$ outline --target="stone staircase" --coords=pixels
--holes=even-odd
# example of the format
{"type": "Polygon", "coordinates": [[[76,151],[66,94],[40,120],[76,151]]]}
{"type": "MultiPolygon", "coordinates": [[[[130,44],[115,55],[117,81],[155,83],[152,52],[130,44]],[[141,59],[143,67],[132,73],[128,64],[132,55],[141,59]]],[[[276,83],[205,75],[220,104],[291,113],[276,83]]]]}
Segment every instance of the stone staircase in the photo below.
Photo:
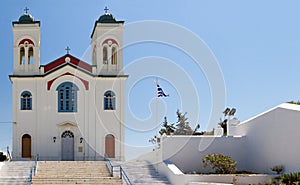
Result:
{"type": "Polygon", "coordinates": [[[119,185],[123,184],[122,180],[117,177],[111,177],[105,162],[103,161],[39,161],[38,163],[37,172],[36,176],[32,178],[32,185],[38,185],[63,184],[67,185],[76,184],[82,184],[89,185],[87,184],[110,185],[119,185]]]}
{"type": "Polygon", "coordinates": [[[33,166],[34,162],[30,161],[14,161],[12,162],[7,162],[3,163],[1,168],[0,171],[0,185],[26,185],[27,183],[27,179],[29,175],[30,171],[30,168],[33,166]]]}
{"type": "Polygon", "coordinates": [[[123,164],[122,167],[133,185],[145,184],[150,185],[171,185],[171,184],[166,177],[158,173],[156,169],[155,165],[143,160],[133,160],[135,161],[130,161],[123,164]]]}

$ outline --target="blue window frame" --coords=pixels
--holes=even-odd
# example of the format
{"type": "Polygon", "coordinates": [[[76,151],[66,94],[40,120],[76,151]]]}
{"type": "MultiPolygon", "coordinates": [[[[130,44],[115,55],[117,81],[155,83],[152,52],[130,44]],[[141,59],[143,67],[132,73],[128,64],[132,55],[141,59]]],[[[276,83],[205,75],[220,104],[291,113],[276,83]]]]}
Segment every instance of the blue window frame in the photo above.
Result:
{"type": "Polygon", "coordinates": [[[58,95],[58,112],[77,112],[77,91],[79,90],[77,86],[74,84],[70,82],[64,82],[57,87],[58,95]]]}
{"type": "Polygon", "coordinates": [[[32,95],[29,91],[25,91],[21,93],[21,110],[32,110],[32,95]]]}
{"type": "Polygon", "coordinates": [[[104,94],[104,110],[115,110],[116,106],[115,105],[115,98],[116,100],[115,94],[114,92],[109,90],[110,91],[106,91],[104,94]]]}

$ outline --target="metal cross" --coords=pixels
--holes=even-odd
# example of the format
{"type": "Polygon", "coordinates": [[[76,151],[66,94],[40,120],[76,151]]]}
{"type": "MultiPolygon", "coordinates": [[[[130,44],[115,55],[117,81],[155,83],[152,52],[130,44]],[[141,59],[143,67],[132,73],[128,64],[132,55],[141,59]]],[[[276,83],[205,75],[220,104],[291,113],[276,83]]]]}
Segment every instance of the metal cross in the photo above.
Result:
{"type": "Polygon", "coordinates": [[[29,8],[26,6],[24,10],[27,15],[29,8]]]}
{"type": "Polygon", "coordinates": [[[69,54],[69,51],[71,50],[68,45],[66,49],[64,49],[68,52],[66,53],[69,54]]]}
{"type": "Polygon", "coordinates": [[[105,12],[106,13],[107,13],[109,9],[108,10],[107,6],[104,8],[105,12]]]}

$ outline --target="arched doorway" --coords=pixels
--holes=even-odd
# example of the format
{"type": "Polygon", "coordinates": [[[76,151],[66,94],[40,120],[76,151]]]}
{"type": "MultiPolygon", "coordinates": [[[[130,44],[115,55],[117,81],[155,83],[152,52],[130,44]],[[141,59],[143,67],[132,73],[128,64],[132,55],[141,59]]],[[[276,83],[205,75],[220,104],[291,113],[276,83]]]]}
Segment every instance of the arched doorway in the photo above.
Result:
{"type": "Polygon", "coordinates": [[[107,136],[106,134],[105,141],[105,151],[106,157],[111,158],[115,158],[115,139],[113,135],[112,134],[108,134],[107,136]]]}
{"type": "Polygon", "coordinates": [[[28,134],[24,134],[22,137],[22,157],[25,158],[30,158],[31,156],[31,136],[28,134]]]}
{"type": "Polygon", "coordinates": [[[61,134],[62,155],[62,160],[67,161],[73,161],[74,159],[74,134],[70,131],[66,131],[61,134]]]}

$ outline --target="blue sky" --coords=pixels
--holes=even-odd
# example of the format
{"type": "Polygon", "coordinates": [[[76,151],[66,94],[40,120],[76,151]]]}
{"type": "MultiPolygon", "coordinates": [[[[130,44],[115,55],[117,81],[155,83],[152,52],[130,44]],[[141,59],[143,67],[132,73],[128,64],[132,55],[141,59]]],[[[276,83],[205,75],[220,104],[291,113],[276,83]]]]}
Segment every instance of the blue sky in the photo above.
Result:
{"type": "MultiPolygon", "coordinates": [[[[107,1],[93,0],[86,1],[78,0],[40,0],[5,0],[0,15],[0,48],[1,64],[0,83],[2,87],[1,99],[0,138],[0,150],[4,150],[7,145],[11,145],[11,124],[2,122],[10,122],[12,117],[11,98],[11,84],[7,76],[13,72],[12,27],[11,22],[17,20],[27,5],[30,9],[29,13],[41,22],[41,64],[46,64],[65,54],[66,45],[71,48],[70,53],[79,58],[83,56],[90,43],[90,37],[95,21],[104,13],[103,8],[108,5],[110,12],[119,20],[124,20],[126,25],[139,21],[152,20],[166,21],[181,26],[194,33],[206,43],[215,57],[223,76],[226,89],[226,106],[237,108],[236,116],[242,121],[284,102],[292,100],[298,101],[300,89],[298,72],[300,68],[300,15],[299,10],[300,2],[295,0],[286,2],[269,0],[263,1],[254,0],[250,1],[230,0],[225,1],[219,0],[202,1],[198,0],[180,1],[168,0],[162,1],[156,0],[148,1],[132,0],[128,1],[114,0],[107,1]]],[[[148,68],[140,68],[136,71],[129,66],[139,61],[148,62],[168,60],[177,65],[185,74],[189,81],[195,89],[195,95],[187,98],[181,94],[180,90],[185,89],[186,83],[180,74],[175,77],[160,79],[160,84],[170,97],[159,100],[159,121],[165,114],[170,122],[176,122],[176,109],[186,112],[192,126],[200,123],[202,130],[206,130],[210,116],[220,118],[221,114],[211,116],[211,91],[207,77],[202,69],[196,66],[190,56],[177,48],[159,43],[151,43],[147,42],[133,45],[124,48],[124,62],[125,72],[133,77],[138,73],[149,70],[148,68]]],[[[128,90],[128,105],[130,109],[126,115],[126,123],[128,127],[126,134],[126,144],[132,146],[127,148],[128,159],[153,148],[148,141],[155,133],[155,129],[150,126],[144,130],[132,128],[132,124],[148,124],[154,120],[154,107],[155,85],[154,81],[157,74],[153,73],[152,76],[145,76],[133,87],[128,90]]],[[[152,67],[160,67],[153,62],[152,67]]],[[[169,30],[172,37],[173,31],[169,30]]],[[[173,35],[178,39],[179,35],[173,35]]],[[[188,39],[182,42],[190,42],[188,39]]]]}

